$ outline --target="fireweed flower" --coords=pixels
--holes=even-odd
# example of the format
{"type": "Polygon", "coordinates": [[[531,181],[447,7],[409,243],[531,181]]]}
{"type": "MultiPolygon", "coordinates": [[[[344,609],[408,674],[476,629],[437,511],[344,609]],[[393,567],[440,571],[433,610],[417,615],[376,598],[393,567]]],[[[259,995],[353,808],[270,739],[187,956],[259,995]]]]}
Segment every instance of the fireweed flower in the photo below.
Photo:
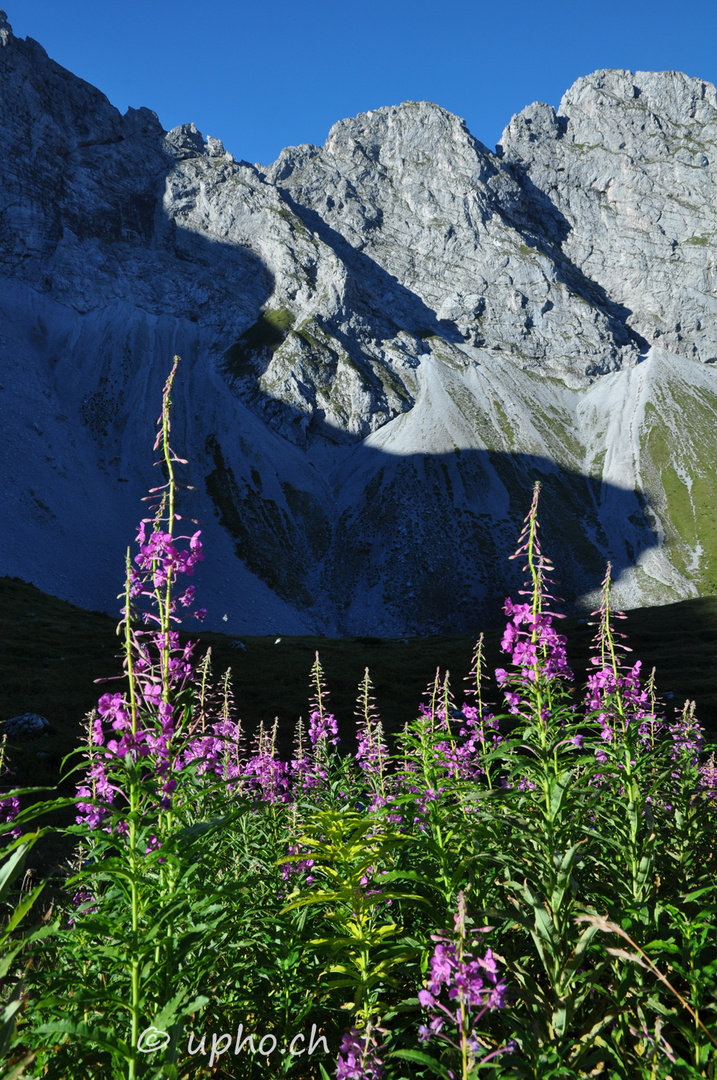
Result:
{"type": "MultiPolygon", "coordinates": [[[[0,823],[7,823],[13,820],[19,812],[20,806],[18,797],[13,795],[9,795],[4,798],[0,798],[0,823]]],[[[5,751],[7,739],[5,733],[0,741],[0,776],[7,774],[12,774],[13,770],[6,765],[5,760],[5,751]]],[[[14,840],[22,835],[22,831],[19,827],[15,827],[10,834],[14,840]]]]}
{"type": "Polygon", "coordinates": [[[246,782],[246,789],[259,795],[262,801],[275,802],[288,802],[290,798],[290,774],[289,764],[280,760],[275,753],[275,743],[277,728],[277,723],[269,733],[262,722],[254,740],[255,746],[254,753],[245,764],[243,770],[243,777],[246,782]]]}
{"type": "Polygon", "coordinates": [[[160,588],[166,585],[171,575],[185,574],[192,575],[196,564],[204,559],[199,530],[191,537],[186,536],[174,537],[156,526],[148,538],[146,534],[146,526],[150,522],[143,520],[140,524],[137,539],[139,546],[139,552],[134,561],[141,570],[151,572],[152,582],[155,588],[160,588]],[[176,540],[189,540],[190,552],[179,550],[176,545],[176,540]]]}
{"type": "MultiPolygon", "coordinates": [[[[87,905],[81,913],[83,915],[88,915],[98,910],[98,906],[96,902],[96,898],[93,894],[83,887],[82,887],[72,895],[72,903],[76,909],[87,905]]],[[[75,924],[76,920],[72,915],[68,920],[68,924],[71,928],[75,924]]]]}
{"type": "Polygon", "coordinates": [[[319,741],[325,740],[335,745],[339,742],[338,731],[338,724],[333,714],[327,713],[322,714],[317,710],[313,710],[310,714],[309,735],[312,745],[316,746],[319,741]]]}
{"type": "Polygon", "coordinates": [[[496,678],[511,713],[519,715],[522,708],[535,709],[542,724],[549,718],[553,687],[574,677],[566,658],[566,638],[554,629],[553,620],[564,616],[549,610],[548,603],[557,599],[547,590],[551,584],[552,563],[541,553],[538,535],[539,524],[537,516],[540,482],[535,483],[531,507],[525,519],[517,549],[510,559],[525,557],[527,561],[522,569],[528,574],[521,594],[530,597],[530,601],[518,603],[507,597],[503,609],[509,618],[500,648],[511,657],[512,672],[502,668],[496,669],[496,678]]]}
{"type": "Polygon", "coordinates": [[[354,1026],[343,1034],[335,1076],[337,1080],[382,1080],[384,1073],[382,1060],[378,1055],[380,1050],[375,1034],[376,1028],[369,1023],[362,1032],[354,1026]]]}
{"type": "MultiPolygon", "coordinates": [[[[181,693],[194,679],[191,642],[182,647],[177,632],[169,629],[160,616],[144,611],[143,620],[160,624],[160,630],[137,631],[128,629],[127,636],[132,659],[125,658],[125,672],[132,675],[134,696],[129,698],[121,693],[108,693],[101,696],[89,729],[90,759],[87,776],[78,788],[78,819],[93,829],[104,823],[113,806],[119,808],[115,797],[119,791],[106,780],[103,766],[97,756],[97,748],[102,747],[108,765],[112,758],[144,760],[145,779],[155,778],[158,809],[170,809],[177,784],[176,773],[185,759],[175,751],[175,715],[170,699],[181,693]],[[103,805],[94,807],[87,799],[98,799],[103,805]]],[[[191,536],[175,537],[158,526],[158,519],[141,521],[138,532],[139,552],[128,572],[127,589],[130,599],[147,596],[161,608],[164,601],[156,590],[167,586],[180,574],[193,574],[195,566],[203,557],[199,530],[191,536]],[[181,551],[178,545],[181,540],[189,541],[189,551],[181,551]]],[[[194,589],[190,586],[179,599],[183,608],[189,608],[194,599],[194,589]]],[[[178,606],[167,597],[167,619],[179,621],[172,613],[178,606]]],[[[127,621],[131,616],[125,606],[122,611],[127,621]]],[[[163,513],[164,501],[158,513],[163,513]]]]}
{"type": "Polygon", "coordinates": [[[107,777],[104,764],[101,760],[95,759],[91,761],[86,778],[86,783],[78,785],[77,792],[78,800],[91,799],[100,805],[82,801],[78,801],[76,820],[78,824],[85,824],[89,829],[94,830],[102,824],[111,812],[115,797],[119,789],[107,777]]]}
{"type": "Polygon", "coordinates": [[[458,897],[458,910],[454,918],[454,938],[442,935],[431,935],[437,943],[430,961],[431,972],[425,986],[418,994],[419,1001],[429,1014],[428,1023],[419,1026],[419,1040],[425,1044],[435,1037],[459,1051],[469,1071],[481,1060],[485,1063],[496,1054],[507,1051],[508,1047],[490,1053],[479,1060],[477,1055],[486,1048],[477,1031],[476,1025],[486,1012],[505,1007],[505,981],[498,981],[498,967],[491,949],[487,949],[483,957],[477,956],[466,949],[466,896],[461,892],[458,897]]]}
{"type": "MultiPolygon", "coordinates": [[[[111,722],[112,726],[115,731],[119,731],[124,729],[130,725],[129,712],[128,714],[126,703],[121,693],[117,693],[112,695],[108,694],[103,695],[99,700],[97,708],[97,712],[102,720],[111,722]]],[[[101,726],[99,730],[101,734],[101,726]]]]}
{"type": "Polygon", "coordinates": [[[384,779],[385,767],[388,753],[384,737],[383,726],[379,718],[375,720],[357,724],[357,751],[355,757],[364,776],[370,779],[375,780],[380,784],[384,779]]]}
{"type": "Polygon", "coordinates": [[[666,725],[656,712],[653,672],[646,687],[641,686],[641,661],[628,665],[625,654],[631,651],[621,640],[626,636],[614,630],[612,623],[614,618],[625,619],[624,613],[612,609],[610,601],[611,577],[611,564],[608,563],[602,586],[601,606],[593,615],[599,616],[596,633],[592,648],[597,654],[590,659],[595,670],[588,675],[585,705],[587,718],[598,723],[604,746],[595,751],[596,760],[603,764],[628,737],[636,751],[652,748],[656,737],[664,733],[666,725]]]}
{"type": "Polygon", "coordinates": [[[489,713],[482,713],[478,707],[464,703],[460,710],[454,709],[450,715],[451,726],[447,720],[442,709],[437,713],[438,729],[450,730],[453,737],[450,741],[436,743],[435,748],[448,772],[449,776],[471,782],[487,776],[481,758],[502,742],[502,737],[498,730],[498,721],[489,713]]]}
{"type": "MultiPolygon", "coordinates": [[[[501,644],[502,651],[509,654],[511,663],[517,672],[519,682],[524,686],[536,682],[539,676],[548,681],[558,678],[573,679],[573,674],[567,663],[565,646],[567,642],[566,636],[557,633],[552,624],[554,618],[562,616],[547,612],[538,613],[532,612],[527,604],[516,605],[507,597],[503,611],[512,618],[507,625],[501,644]]],[[[506,692],[505,696],[512,712],[517,712],[521,697],[520,693],[506,692]]],[[[504,687],[514,678],[504,669],[498,668],[495,673],[499,686],[504,687]]]]}
{"type": "Polygon", "coordinates": [[[321,745],[324,751],[328,742],[335,746],[339,740],[337,723],[333,714],[326,712],[326,699],[328,695],[324,681],[323,672],[318,653],[316,651],[315,661],[311,671],[313,695],[310,705],[309,739],[316,751],[321,745]]]}
{"type": "Polygon", "coordinates": [[[303,721],[300,717],[295,730],[293,749],[293,755],[289,764],[289,771],[292,789],[296,792],[300,789],[305,792],[315,789],[320,785],[322,778],[321,769],[315,759],[314,744],[310,739],[307,746],[304,735],[303,721]]]}
{"type": "MultiPolygon", "coordinates": [[[[311,858],[307,858],[281,864],[281,873],[284,881],[288,881],[291,874],[302,874],[304,883],[308,885],[312,883],[314,879],[314,875],[310,872],[315,864],[315,860],[311,858]]],[[[288,854],[292,856],[304,853],[300,845],[290,844],[288,848],[288,854]]]]}
{"type": "Polygon", "coordinates": [[[699,781],[700,787],[706,792],[706,797],[712,800],[717,800],[717,765],[715,761],[715,755],[713,752],[710,757],[699,769],[699,781]]]}
{"type": "Polygon", "coordinates": [[[670,752],[673,762],[685,756],[692,768],[696,767],[699,762],[699,755],[704,746],[703,729],[695,717],[695,703],[687,701],[679,718],[675,724],[669,726],[669,733],[672,739],[670,752]]]}
{"type": "Polygon", "coordinates": [[[355,758],[360,768],[371,796],[371,813],[387,804],[387,786],[386,767],[388,756],[388,751],[384,737],[383,724],[377,711],[372,692],[373,688],[369,673],[369,668],[365,668],[364,677],[359,687],[359,693],[355,710],[357,749],[355,758]]]}
{"type": "MultiPolygon", "coordinates": [[[[20,808],[19,799],[15,796],[11,796],[0,799],[0,823],[4,824],[13,821],[19,812],[20,808]]],[[[22,830],[17,826],[9,832],[13,839],[16,839],[22,835],[22,830]]]]}

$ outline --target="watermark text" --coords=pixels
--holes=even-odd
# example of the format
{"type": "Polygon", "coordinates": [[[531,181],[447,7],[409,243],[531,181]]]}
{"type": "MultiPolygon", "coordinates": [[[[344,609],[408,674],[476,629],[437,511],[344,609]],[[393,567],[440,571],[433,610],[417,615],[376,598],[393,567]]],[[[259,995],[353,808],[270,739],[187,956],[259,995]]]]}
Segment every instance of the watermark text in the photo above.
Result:
{"type": "MultiPolygon", "coordinates": [[[[233,1047],[233,1052],[235,1056],[243,1052],[268,1057],[279,1049],[283,1055],[299,1056],[307,1053],[310,1057],[317,1049],[328,1055],[329,1051],[325,1035],[317,1034],[316,1024],[312,1025],[311,1031],[308,1036],[300,1032],[294,1035],[289,1042],[279,1046],[279,1041],[276,1035],[269,1033],[260,1036],[255,1033],[244,1033],[244,1023],[238,1025],[236,1036],[230,1033],[220,1033],[204,1034],[198,1039],[190,1032],[187,1044],[187,1051],[190,1056],[210,1054],[208,1063],[210,1067],[233,1047]]],[[[140,1053],[151,1053],[165,1048],[171,1040],[170,1034],[150,1025],[138,1037],[137,1048],[140,1053]]]]}

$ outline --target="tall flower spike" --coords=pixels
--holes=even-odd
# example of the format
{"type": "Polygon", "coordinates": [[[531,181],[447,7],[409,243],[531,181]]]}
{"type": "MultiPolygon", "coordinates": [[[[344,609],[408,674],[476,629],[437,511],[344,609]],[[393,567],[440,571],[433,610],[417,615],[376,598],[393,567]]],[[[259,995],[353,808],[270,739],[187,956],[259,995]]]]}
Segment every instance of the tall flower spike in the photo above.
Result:
{"type": "MultiPolygon", "coordinates": [[[[18,797],[11,795],[4,798],[0,798],[0,824],[14,820],[20,809],[18,797]]],[[[6,772],[11,772],[10,768],[5,765],[5,755],[7,736],[4,732],[0,741],[0,777],[6,772]]],[[[17,838],[21,835],[21,831],[18,827],[11,831],[12,838],[17,838]]]]}
{"type": "Polygon", "coordinates": [[[359,686],[355,715],[357,719],[356,725],[357,747],[356,758],[364,774],[374,774],[381,768],[381,747],[377,745],[376,734],[380,721],[372,691],[373,685],[369,675],[369,670],[366,666],[364,676],[359,686]]]}
{"type": "MultiPolygon", "coordinates": [[[[484,636],[481,632],[474,649],[470,672],[466,679],[465,697],[470,700],[463,703],[462,714],[465,719],[465,727],[460,729],[460,734],[468,738],[468,744],[476,754],[485,755],[495,748],[502,740],[498,723],[492,712],[486,712],[482,694],[482,682],[488,678],[483,672],[484,664],[484,636]],[[474,704],[470,704],[471,698],[474,704]]],[[[488,786],[492,787],[491,770],[478,764],[477,769],[486,776],[488,786]]]]}
{"type": "Polygon", "coordinates": [[[541,551],[538,533],[540,527],[537,515],[541,485],[540,481],[535,481],[531,505],[525,520],[515,553],[509,557],[512,561],[526,555],[527,560],[522,569],[529,575],[525,582],[525,587],[520,594],[531,596],[531,610],[535,619],[543,610],[545,601],[557,599],[547,592],[547,586],[553,584],[548,574],[553,572],[553,564],[541,551]]]}
{"type": "Polygon", "coordinates": [[[231,667],[227,667],[223,677],[223,699],[221,716],[224,721],[229,720],[234,711],[234,700],[231,682],[231,667]]]}
{"type": "MultiPolygon", "coordinates": [[[[621,737],[625,734],[631,721],[638,720],[642,722],[649,717],[650,693],[640,687],[640,660],[630,668],[625,661],[625,655],[631,651],[622,641],[625,635],[614,631],[612,624],[614,618],[626,618],[623,612],[613,610],[611,603],[611,564],[608,562],[602,586],[601,606],[593,615],[599,616],[596,633],[592,647],[596,654],[590,661],[595,669],[587,678],[586,709],[588,713],[595,713],[602,730],[602,738],[607,743],[614,743],[617,734],[621,737]]],[[[608,758],[605,750],[598,750],[595,755],[600,762],[608,758]]]]}
{"type": "Polygon", "coordinates": [[[323,671],[317,650],[311,671],[311,684],[313,696],[310,700],[310,713],[309,736],[313,746],[321,745],[325,747],[327,740],[334,746],[339,742],[338,727],[334,715],[326,711],[326,701],[328,694],[325,684],[323,671]]]}
{"type": "Polygon", "coordinates": [[[427,699],[428,703],[426,706],[422,701],[419,705],[419,710],[427,725],[428,729],[431,734],[435,729],[437,720],[440,720],[441,708],[441,695],[442,685],[440,671],[440,667],[437,667],[435,677],[428,685],[426,690],[422,696],[427,699]]]}
{"type": "Polygon", "coordinates": [[[195,713],[194,722],[199,728],[203,736],[206,728],[208,691],[208,686],[211,675],[211,646],[209,646],[204,657],[197,667],[197,674],[200,678],[200,688],[198,706],[198,716],[196,715],[197,709],[195,706],[195,713]]]}
{"type": "Polygon", "coordinates": [[[380,1049],[375,1032],[388,1033],[369,1021],[362,1031],[354,1027],[343,1034],[335,1076],[337,1080],[382,1080],[384,1073],[383,1064],[379,1055],[380,1049]]]}
{"type": "Polygon", "coordinates": [[[630,648],[623,643],[626,635],[615,631],[612,625],[614,619],[626,619],[624,612],[612,608],[611,600],[612,572],[612,564],[608,561],[604,578],[601,587],[601,601],[600,608],[591,613],[593,617],[598,616],[598,622],[589,624],[598,626],[592,647],[600,655],[592,661],[595,665],[610,666],[617,678],[617,670],[623,662],[618,654],[632,652],[630,648]]]}
{"type": "Polygon", "coordinates": [[[477,1030],[476,1026],[485,1013],[505,1006],[505,982],[498,980],[498,967],[491,949],[487,949],[482,958],[467,950],[467,915],[465,894],[458,894],[458,909],[454,919],[454,932],[450,935],[433,935],[436,946],[430,961],[431,973],[424,988],[418,994],[419,1003],[429,1012],[429,1023],[419,1028],[419,1040],[424,1043],[437,1039],[461,1052],[462,1078],[466,1078],[480,1061],[485,1063],[497,1054],[508,1051],[509,1046],[477,1058],[480,1051],[486,1048],[477,1030]],[[445,989],[448,1002],[441,1000],[445,989]]]}
{"type": "Polygon", "coordinates": [[[483,714],[482,683],[488,678],[484,673],[484,634],[481,632],[475,646],[472,657],[470,671],[463,682],[467,683],[465,690],[466,697],[473,699],[478,712],[478,717],[482,722],[483,714]]]}
{"type": "Polygon", "coordinates": [[[311,786],[311,775],[312,761],[310,752],[305,743],[303,720],[300,716],[295,726],[293,745],[293,755],[291,761],[291,775],[295,788],[307,786],[311,786]]]}
{"type": "Polygon", "coordinates": [[[530,597],[529,602],[516,604],[508,597],[503,608],[509,618],[501,645],[503,651],[509,654],[515,670],[511,673],[501,668],[496,669],[496,677],[511,713],[526,715],[525,709],[544,725],[553,708],[553,698],[560,680],[572,680],[573,675],[566,658],[566,638],[553,628],[553,619],[565,617],[548,609],[548,602],[558,599],[547,591],[551,581],[548,575],[553,569],[551,562],[542,555],[539,543],[537,510],[541,483],[536,481],[530,510],[526,516],[516,552],[511,558],[528,557],[523,569],[527,572],[526,586],[519,594],[530,597]]]}

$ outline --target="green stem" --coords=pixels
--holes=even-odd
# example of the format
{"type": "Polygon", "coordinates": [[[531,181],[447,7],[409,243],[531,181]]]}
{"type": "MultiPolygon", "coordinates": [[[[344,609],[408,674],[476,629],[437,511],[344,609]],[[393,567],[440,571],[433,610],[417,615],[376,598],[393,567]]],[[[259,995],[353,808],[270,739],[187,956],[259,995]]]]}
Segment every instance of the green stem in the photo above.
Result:
{"type": "Polygon", "coordinates": [[[141,991],[139,945],[139,897],[137,883],[138,879],[137,836],[136,817],[139,805],[139,794],[137,788],[137,779],[133,776],[130,781],[130,807],[129,840],[132,936],[131,975],[131,1038],[128,1080],[135,1080],[137,1065],[137,1048],[139,1032],[141,991]]]}

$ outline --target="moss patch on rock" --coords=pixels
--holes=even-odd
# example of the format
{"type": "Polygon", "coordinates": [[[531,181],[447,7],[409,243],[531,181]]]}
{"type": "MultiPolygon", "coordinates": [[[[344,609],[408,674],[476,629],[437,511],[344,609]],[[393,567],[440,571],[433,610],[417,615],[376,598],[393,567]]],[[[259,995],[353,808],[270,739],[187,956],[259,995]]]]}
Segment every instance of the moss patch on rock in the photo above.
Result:
{"type": "Polygon", "coordinates": [[[255,372],[254,362],[256,357],[266,350],[273,353],[282,345],[295,321],[295,317],[287,308],[268,309],[261,313],[259,317],[224,354],[227,371],[236,378],[255,372]]]}

